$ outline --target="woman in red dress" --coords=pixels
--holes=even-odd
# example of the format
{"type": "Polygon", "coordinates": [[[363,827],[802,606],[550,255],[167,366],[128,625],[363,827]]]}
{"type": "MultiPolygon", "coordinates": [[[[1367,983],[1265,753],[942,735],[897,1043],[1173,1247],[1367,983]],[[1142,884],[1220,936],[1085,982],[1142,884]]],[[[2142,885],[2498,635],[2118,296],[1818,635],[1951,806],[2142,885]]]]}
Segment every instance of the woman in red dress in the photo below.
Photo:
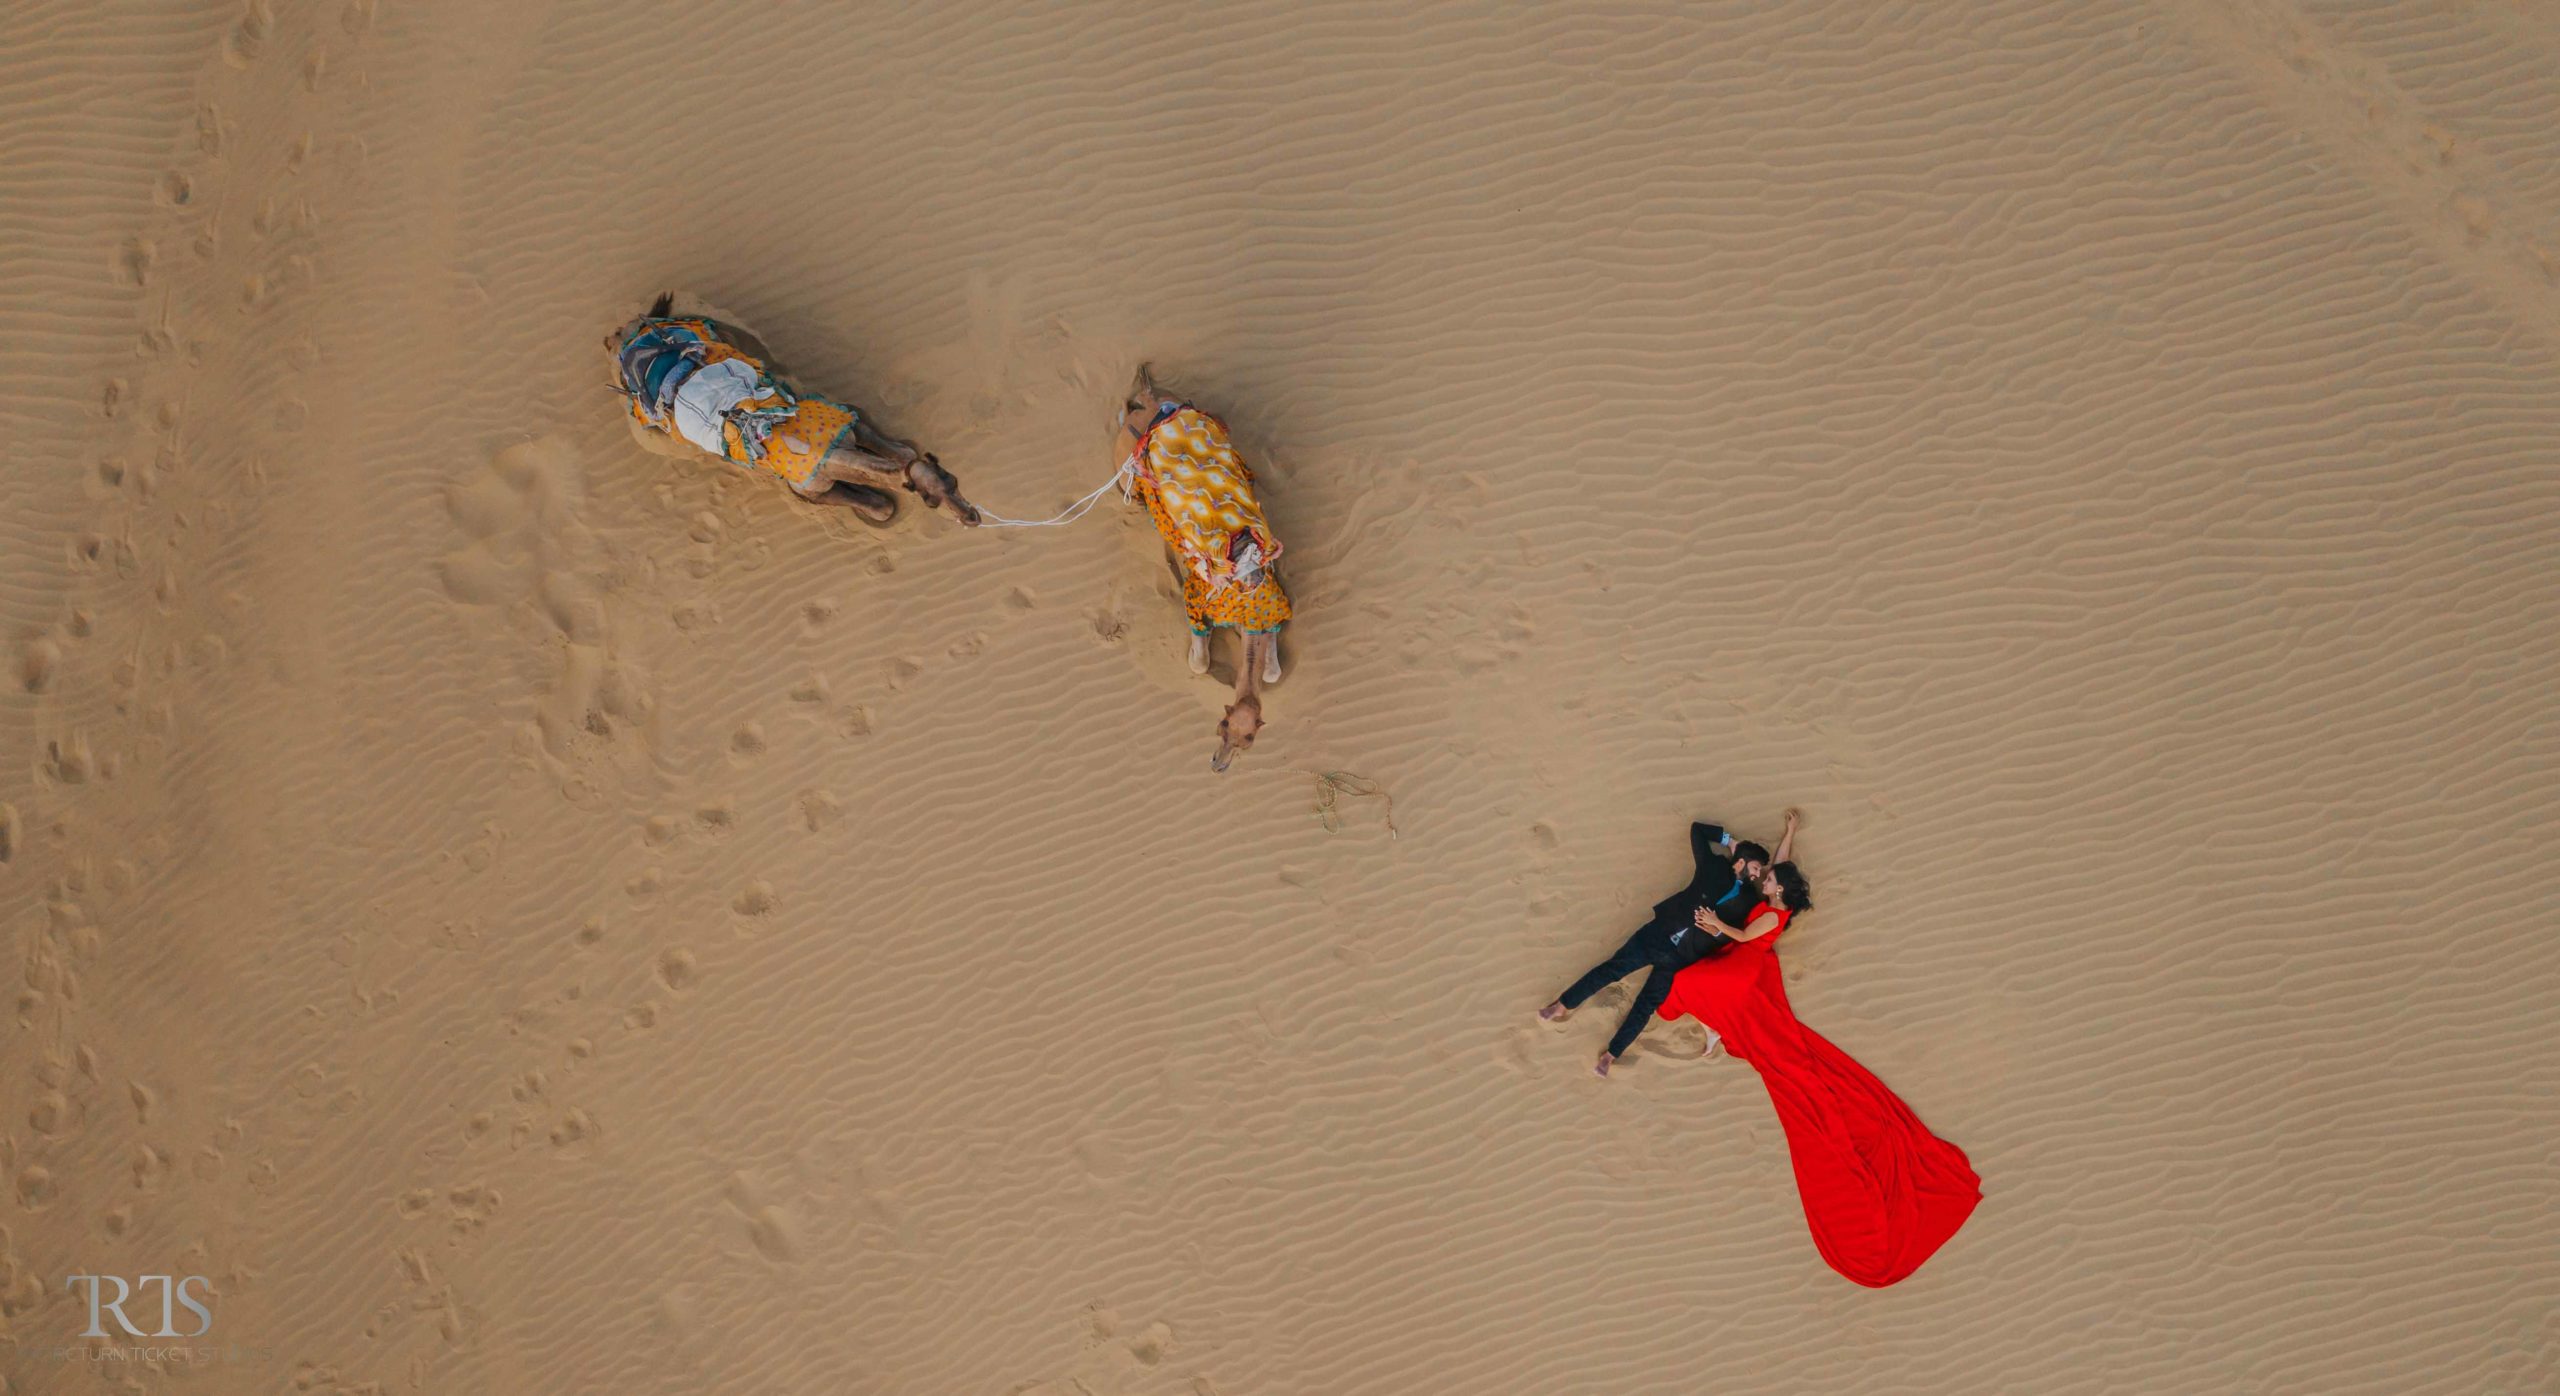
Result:
{"type": "Polygon", "coordinates": [[[1761,1074],[1784,1129],[1809,1227],[1824,1261],[1855,1283],[1881,1288],[1909,1275],[1961,1227],[1980,1199],[1979,1179],[1961,1150],[1931,1134],[1898,1097],[1838,1047],[1796,1019],[1786,997],[1774,945],[1794,913],[1810,908],[1807,884],[1793,863],[1779,863],[1762,876],[1762,902],[1732,936],[1732,947],[1679,971],[1659,1012],[1662,1017],[1697,1016],[1721,1039],[1725,1049],[1761,1074]]]}

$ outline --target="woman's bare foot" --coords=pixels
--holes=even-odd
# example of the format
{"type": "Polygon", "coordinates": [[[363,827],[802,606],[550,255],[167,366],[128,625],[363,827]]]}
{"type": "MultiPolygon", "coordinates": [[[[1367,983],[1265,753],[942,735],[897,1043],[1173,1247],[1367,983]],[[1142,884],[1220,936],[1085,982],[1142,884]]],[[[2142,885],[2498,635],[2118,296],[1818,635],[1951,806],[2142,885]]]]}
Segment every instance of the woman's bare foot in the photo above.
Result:
{"type": "Polygon", "coordinates": [[[1604,1051],[1598,1057],[1594,1070],[1597,1076],[1604,1079],[1608,1077],[1615,1058],[1612,1054],[1604,1051]]]}
{"type": "Polygon", "coordinates": [[[1571,1011],[1559,1001],[1552,1002],[1538,1011],[1538,1016],[1543,1022],[1558,1023],[1565,1021],[1571,1011]]]}

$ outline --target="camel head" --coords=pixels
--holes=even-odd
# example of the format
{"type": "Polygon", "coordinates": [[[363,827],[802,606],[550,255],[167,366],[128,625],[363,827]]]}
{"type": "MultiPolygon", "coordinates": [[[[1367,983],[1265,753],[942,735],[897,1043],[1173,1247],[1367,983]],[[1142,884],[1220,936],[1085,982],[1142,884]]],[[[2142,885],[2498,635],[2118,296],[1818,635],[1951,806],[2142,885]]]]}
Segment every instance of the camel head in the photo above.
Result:
{"type": "Polygon", "coordinates": [[[1142,363],[1138,368],[1121,405],[1121,429],[1132,440],[1144,433],[1153,423],[1156,415],[1163,404],[1177,400],[1153,380],[1150,365],[1142,363]]]}
{"type": "Polygon", "coordinates": [[[645,314],[634,317],[605,337],[604,346],[608,355],[618,356],[622,347],[646,320],[664,318],[671,315],[674,297],[672,293],[662,293],[655,300],[645,314]]]}
{"type": "Polygon", "coordinates": [[[980,511],[961,496],[956,478],[941,466],[935,456],[927,452],[907,465],[904,472],[906,488],[920,496],[929,507],[948,509],[959,522],[968,527],[976,527],[983,521],[980,511]]]}
{"type": "Polygon", "coordinates": [[[1225,711],[1218,727],[1219,747],[1212,763],[1213,771],[1224,772],[1236,757],[1250,749],[1262,728],[1264,720],[1259,694],[1249,692],[1240,695],[1225,711]]]}

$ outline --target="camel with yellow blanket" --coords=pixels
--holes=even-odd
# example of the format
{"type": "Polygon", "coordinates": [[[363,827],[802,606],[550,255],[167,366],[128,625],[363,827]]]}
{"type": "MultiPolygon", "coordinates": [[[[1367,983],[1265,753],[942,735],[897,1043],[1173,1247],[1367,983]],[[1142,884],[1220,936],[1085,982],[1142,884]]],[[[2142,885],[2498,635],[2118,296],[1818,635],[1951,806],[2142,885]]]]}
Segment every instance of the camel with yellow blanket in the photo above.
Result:
{"type": "Polygon", "coordinates": [[[1252,472],[1235,448],[1223,422],[1160,390],[1142,364],[1123,404],[1120,438],[1123,457],[1122,490],[1146,505],[1181,579],[1185,608],[1192,630],[1188,664],[1194,673],[1207,673],[1212,630],[1234,629],[1242,642],[1234,699],[1222,715],[1213,770],[1224,771],[1235,757],[1251,747],[1264,723],[1258,684],[1275,683],[1283,677],[1277,634],[1292,615],[1291,603],[1273,567],[1283,551],[1261,510],[1252,472]]]}

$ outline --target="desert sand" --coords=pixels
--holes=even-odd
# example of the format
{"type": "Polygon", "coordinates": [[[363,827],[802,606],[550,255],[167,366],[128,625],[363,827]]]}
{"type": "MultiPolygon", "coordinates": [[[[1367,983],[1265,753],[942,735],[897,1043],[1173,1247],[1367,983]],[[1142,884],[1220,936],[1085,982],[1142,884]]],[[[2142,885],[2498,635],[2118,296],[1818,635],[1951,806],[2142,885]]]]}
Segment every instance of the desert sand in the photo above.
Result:
{"type": "Polygon", "coordinates": [[[1,57],[0,879],[11,967],[0,1099],[0,1391],[595,1393],[2523,1392],[2560,1390],[2560,883],[2555,658],[2560,658],[2560,10],[2549,5],[2141,4],[1088,7],[18,0],[1,57]],[[1042,516],[1105,478],[1116,395],[1141,359],[1228,421],[1262,471],[1299,612],[1261,746],[1223,778],[1207,770],[1222,684],[1184,672],[1181,617],[1144,514],[1116,500],[1068,529],[970,532],[915,507],[879,531],[719,465],[634,449],[597,341],[665,288],[733,307],[812,385],[933,448],[987,508],[1042,516]],[[1531,1014],[1687,877],[1690,817],[1766,832],[1793,803],[1818,904],[1783,949],[1796,1006],[1972,1156],[1986,1201],[1915,1278],[1870,1293],[1820,1264],[1761,1083],[1680,1023],[1595,1081],[1609,1003],[1551,1031],[1531,1014]],[[220,1359],[161,1369],[95,1355],[71,1275],[206,1275],[220,1359]],[[1381,797],[1319,799],[1324,771],[1373,781],[1381,797]]]}

